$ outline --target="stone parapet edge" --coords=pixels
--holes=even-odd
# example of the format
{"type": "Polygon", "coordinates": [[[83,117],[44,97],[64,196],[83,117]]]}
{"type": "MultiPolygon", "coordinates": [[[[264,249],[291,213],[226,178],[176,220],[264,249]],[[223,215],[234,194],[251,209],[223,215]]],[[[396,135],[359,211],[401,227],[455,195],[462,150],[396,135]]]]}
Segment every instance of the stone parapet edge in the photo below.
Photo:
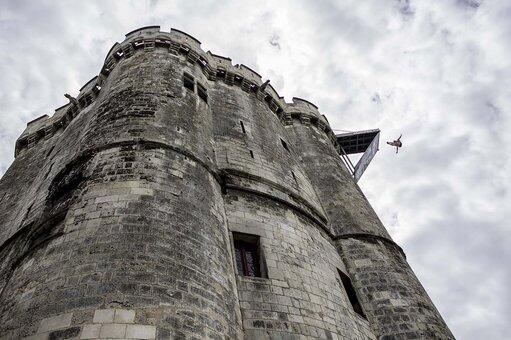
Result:
{"type": "Polygon", "coordinates": [[[401,247],[395,242],[391,239],[383,236],[373,234],[365,233],[350,233],[346,234],[341,234],[336,236],[332,236],[333,241],[338,241],[344,239],[355,239],[365,241],[367,240],[376,242],[379,241],[396,249],[404,258],[406,261],[406,255],[401,247]]]}

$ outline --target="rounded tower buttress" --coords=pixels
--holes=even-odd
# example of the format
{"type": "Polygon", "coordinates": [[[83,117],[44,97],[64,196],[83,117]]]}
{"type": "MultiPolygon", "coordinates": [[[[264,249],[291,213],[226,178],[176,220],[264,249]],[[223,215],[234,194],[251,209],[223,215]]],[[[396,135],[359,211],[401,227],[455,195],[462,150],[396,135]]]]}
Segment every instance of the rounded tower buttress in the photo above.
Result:
{"type": "Polygon", "coordinates": [[[155,45],[159,29],[149,28],[128,35],[123,43],[115,45],[107,58],[100,93],[87,111],[80,112],[81,125],[71,123],[56,144],[69,143],[71,136],[79,141],[68,144],[75,149],[51,181],[46,202],[60,215],[48,221],[34,221],[33,228],[44,228],[46,233],[54,234],[52,238],[33,242],[26,237],[22,240],[31,244],[20,255],[11,257],[13,272],[2,293],[0,332],[15,337],[33,334],[55,338],[65,336],[89,336],[101,338],[153,338],[186,337],[222,339],[240,337],[241,330],[230,247],[220,186],[213,159],[212,113],[208,105],[196,95],[197,79],[207,88],[207,83],[189,62],[155,45]],[[197,77],[189,90],[184,83],[185,73],[197,77]],[[144,46],[135,46],[140,38],[144,46]],[[69,134],[74,129],[80,133],[69,134]]]}
{"type": "Polygon", "coordinates": [[[319,112],[316,106],[302,99],[294,98],[293,103],[288,105],[286,109],[288,133],[294,143],[301,145],[299,158],[311,179],[326,212],[333,239],[349,274],[345,279],[344,286],[354,286],[350,300],[355,310],[361,307],[376,335],[382,339],[407,338],[432,338],[453,339],[452,334],[408,264],[401,248],[393,241],[341,159],[337,150],[336,139],[326,119],[319,112]]]}
{"type": "Polygon", "coordinates": [[[214,113],[214,125],[215,151],[218,168],[225,183],[224,194],[227,222],[236,256],[237,286],[245,337],[249,339],[297,339],[303,336],[326,339],[344,337],[352,339],[375,339],[368,323],[353,312],[340,287],[338,270],[346,270],[327,231],[327,218],[313,185],[298,157],[300,145],[291,140],[282,121],[284,113],[281,109],[285,104],[271,87],[261,82],[260,77],[242,66],[232,67],[229,60],[216,56],[223,68],[211,90],[211,106],[214,113]],[[257,261],[246,263],[243,254],[254,254],[257,261]],[[244,270],[253,267],[254,272],[244,270]]]}

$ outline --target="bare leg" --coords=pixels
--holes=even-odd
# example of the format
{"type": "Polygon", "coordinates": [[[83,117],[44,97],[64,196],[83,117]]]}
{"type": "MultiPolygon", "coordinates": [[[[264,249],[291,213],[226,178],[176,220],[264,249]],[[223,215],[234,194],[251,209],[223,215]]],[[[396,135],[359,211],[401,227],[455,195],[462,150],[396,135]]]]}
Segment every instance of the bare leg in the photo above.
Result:
{"type": "Polygon", "coordinates": [[[396,146],[396,155],[398,153],[399,147],[396,146]]]}

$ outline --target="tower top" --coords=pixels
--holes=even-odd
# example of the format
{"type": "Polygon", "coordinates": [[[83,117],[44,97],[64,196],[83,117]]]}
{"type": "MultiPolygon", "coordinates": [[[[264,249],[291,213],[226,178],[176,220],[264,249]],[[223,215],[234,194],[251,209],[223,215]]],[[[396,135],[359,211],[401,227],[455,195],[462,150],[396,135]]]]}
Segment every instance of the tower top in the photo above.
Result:
{"type": "Polygon", "coordinates": [[[172,54],[186,56],[188,62],[198,65],[208,80],[213,81],[222,80],[230,85],[237,85],[247,92],[253,92],[267,103],[269,107],[284,123],[291,121],[291,117],[299,118],[315,126],[328,135],[329,139],[338,151],[342,155],[337,138],[325,116],[319,112],[317,105],[305,99],[293,97],[291,102],[286,102],[283,96],[280,96],[271,83],[264,82],[260,74],[243,64],[232,64],[231,58],[215,54],[210,51],[204,51],[201,47],[201,42],[191,35],[177,29],[171,28],[169,32],[161,31],[160,26],[147,26],[132,31],[126,34],[124,41],[114,43],[107,55],[99,75],[94,77],[81,87],[75,102],[68,103],[56,109],[52,116],[44,115],[28,123],[26,128],[16,143],[15,156],[22,150],[53,134],[57,130],[64,127],[83,109],[92,103],[101,89],[101,85],[118,62],[124,58],[130,57],[136,50],[150,51],[156,48],[165,48],[172,54]]]}

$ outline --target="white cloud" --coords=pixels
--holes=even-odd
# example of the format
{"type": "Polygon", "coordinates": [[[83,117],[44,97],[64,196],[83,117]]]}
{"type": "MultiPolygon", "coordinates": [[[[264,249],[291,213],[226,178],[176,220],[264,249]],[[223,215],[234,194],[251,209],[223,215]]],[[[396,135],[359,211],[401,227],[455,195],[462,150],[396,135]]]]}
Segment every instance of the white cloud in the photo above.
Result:
{"type": "Polygon", "coordinates": [[[464,339],[505,338],[511,330],[505,320],[510,313],[509,266],[511,237],[507,226],[511,208],[510,185],[510,159],[511,65],[511,3],[504,0],[483,1],[467,0],[439,1],[281,1],[277,2],[207,1],[86,1],[68,1],[59,5],[45,1],[0,1],[0,75],[0,176],[12,161],[15,140],[29,120],[46,113],[66,102],[63,92],[74,93],[99,70],[106,53],[114,42],[122,40],[124,34],[138,27],[157,24],[167,31],[172,26],[190,33],[203,42],[203,47],[247,65],[271,80],[281,95],[303,97],[317,104],[335,129],[355,130],[380,127],[383,142],[403,134],[404,147],[398,155],[384,143],[360,184],[395,240],[403,246],[412,266],[456,336],[464,339]]]}

